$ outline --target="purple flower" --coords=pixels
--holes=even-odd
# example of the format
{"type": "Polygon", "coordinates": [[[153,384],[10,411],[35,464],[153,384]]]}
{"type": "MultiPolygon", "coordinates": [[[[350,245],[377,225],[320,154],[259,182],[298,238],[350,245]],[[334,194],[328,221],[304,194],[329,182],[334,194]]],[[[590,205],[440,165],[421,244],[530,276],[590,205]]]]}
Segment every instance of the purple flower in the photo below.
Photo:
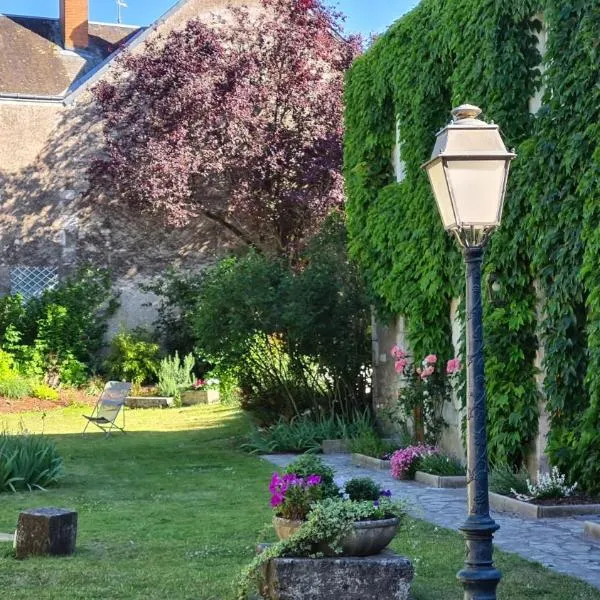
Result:
{"type": "Polygon", "coordinates": [[[379,501],[374,501],[373,506],[374,504],[374,507],[378,508],[379,506],[379,501]]]}
{"type": "Polygon", "coordinates": [[[391,490],[381,490],[380,492],[380,496],[384,497],[388,497],[388,498],[392,496],[392,494],[391,490]]]}
{"type": "Polygon", "coordinates": [[[314,475],[309,475],[306,480],[306,484],[309,486],[313,486],[318,485],[321,483],[321,477],[318,475],[312,474],[314,475]]]}
{"type": "Polygon", "coordinates": [[[271,502],[271,506],[274,508],[284,503],[285,499],[284,495],[276,493],[272,495],[271,502]]]}

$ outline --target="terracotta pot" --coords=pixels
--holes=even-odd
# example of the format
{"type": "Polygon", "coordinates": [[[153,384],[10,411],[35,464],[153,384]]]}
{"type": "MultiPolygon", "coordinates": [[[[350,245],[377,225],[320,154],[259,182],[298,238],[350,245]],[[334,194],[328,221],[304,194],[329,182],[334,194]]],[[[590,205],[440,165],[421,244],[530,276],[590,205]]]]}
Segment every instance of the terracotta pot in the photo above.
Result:
{"type": "Polygon", "coordinates": [[[299,520],[293,520],[275,516],[273,518],[273,524],[275,531],[277,535],[280,540],[286,540],[302,526],[305,521],[299,520]]]}

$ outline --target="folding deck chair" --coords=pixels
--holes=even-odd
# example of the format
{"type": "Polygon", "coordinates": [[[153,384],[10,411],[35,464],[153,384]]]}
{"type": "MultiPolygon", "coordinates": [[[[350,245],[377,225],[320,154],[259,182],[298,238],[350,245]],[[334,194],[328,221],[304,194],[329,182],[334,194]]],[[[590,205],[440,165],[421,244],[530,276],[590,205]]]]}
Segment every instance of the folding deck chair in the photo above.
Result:
{"type": "Polygon", "coordinates": [[[110,436],[113,428],[117,429],[124,433],[125,423],[124,405],[131,388],[131,383],[115,381],[107,382],[103,391],[99,397],[91,416],[83,415],[87,422],[82,434],[83,435],[91,422],[104,432],[106,437],[110,436]],[[122,413],[122,428],[115,423],[120,412],[122,413]]]}

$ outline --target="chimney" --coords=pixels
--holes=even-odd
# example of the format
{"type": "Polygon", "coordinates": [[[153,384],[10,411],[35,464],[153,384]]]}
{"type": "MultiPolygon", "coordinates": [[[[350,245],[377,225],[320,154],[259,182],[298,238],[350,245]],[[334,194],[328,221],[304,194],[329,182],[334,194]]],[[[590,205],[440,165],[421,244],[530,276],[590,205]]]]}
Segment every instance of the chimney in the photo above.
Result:
{"type": "Polygon", "coordinates": [[[60,15],[61,37],[64,48],[68,50],[81,49],[87,48],[88,44],[88,0],[60,0],[60,15]]]}

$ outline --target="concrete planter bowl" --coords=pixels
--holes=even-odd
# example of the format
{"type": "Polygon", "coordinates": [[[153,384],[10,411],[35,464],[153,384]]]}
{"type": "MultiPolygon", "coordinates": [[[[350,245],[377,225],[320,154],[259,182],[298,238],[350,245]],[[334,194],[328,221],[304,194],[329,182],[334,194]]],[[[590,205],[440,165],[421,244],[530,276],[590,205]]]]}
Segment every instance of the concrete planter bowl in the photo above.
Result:
{"type": "MultiPolygon", "coordinates": [[[[340,543],[342,551],[341,556],[368,556],[377,554],[386,548],[395,536],[398,530],[400,522],[397,517],[381,520],[359,521],[354,523],[352,532],[342,539],[340,543]]],[[[280,539],[286,539],[302,526],[303,521],[295,521],[274,517],[273,523],[277,534],[280,539]]],[[[340,556],[326,543],[319,543],[314,550],[322,553],[326,556],[340,556]]]]}

